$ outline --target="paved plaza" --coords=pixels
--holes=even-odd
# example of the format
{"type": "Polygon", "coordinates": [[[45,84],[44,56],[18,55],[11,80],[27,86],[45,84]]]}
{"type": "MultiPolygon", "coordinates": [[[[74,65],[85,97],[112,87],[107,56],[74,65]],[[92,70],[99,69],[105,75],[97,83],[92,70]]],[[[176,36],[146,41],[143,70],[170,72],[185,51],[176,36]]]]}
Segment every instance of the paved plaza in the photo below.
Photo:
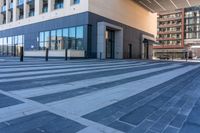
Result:
{"type": "Polygon", "coordinates": [[[97,59],[77,60],[51,59],[47,62],[39,58],[28,58],[23,62],[19,62],[19,58],[0,57],[0,133],[93,133],[183,133],[200,133],[200,64],[196,63],[174,62],[152,61],[130,60],[95,60],[97,59]]]}

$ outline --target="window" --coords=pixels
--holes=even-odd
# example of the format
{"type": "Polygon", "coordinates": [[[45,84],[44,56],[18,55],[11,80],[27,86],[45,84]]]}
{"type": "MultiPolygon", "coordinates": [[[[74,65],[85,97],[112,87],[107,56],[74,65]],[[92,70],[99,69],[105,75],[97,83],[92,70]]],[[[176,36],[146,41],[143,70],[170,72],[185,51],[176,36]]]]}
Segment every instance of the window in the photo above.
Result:
{"type": "Polygon", "coordinates": [[[64,28],[66,29],[63,29],[63,38],[65,49],[68,49],[69,45],[68,47],[69,43],[68,41],[69,37],[69,33],[68,28],[64,28]]]}
{"type": "Polygon", "coordinates": [[[57,30],[56,44],[56,49],[60,50],[64,49],[63,37],[62,33],[62,29],[58,29],[60,30],[57,30]]]}
{"type": "Polygon", "coordinates": [[[52,30],[51,33],[51,40],[50,49],[52,50],[56,50],[56,30],[52,30]]]}
{"type": "Polygon", "coordinates": [[[13,43],[13,37],[8,37],[8,54],[11,55],[12,55],[13,43]]]}
{"type": "Polygon", "coordinates": [[[76,27],[76,49],[81,50],[85,49],[84,48],[83,43],[83,26],[79,26],[81,27],[76,27]]]}
{"type": "Polygon", "coordinates": [[[49,47],[49,31],[45,31],[47,32],[40,32],[39,41],[39,50],[46,50],[44,49],[49,47]]]}
{"type": "Polygon", "coordinates": [[[63,8],[64,4],[63,0],[55,0],[55,2],[54,9],[58,9],[63,8]]]}
{"type": "Polygon", "coordinates": [[[42,13],[44,13],[48,12],[48,0],[43,0],[42,13]]]}
{"type": "Polygon", "coordinates": [[[0,55],[4,54],[3,53],[3,38],[0,38],[0,55]]]}
{"type": "Polygon", "coordinates": [[[79,4],[80,2],[80,0],[73,0],[73,4],[79,4]]]}
{"type": "Polygon", "coordinates": [[[46,48],[44,47],[49,47],[50,50],[60,50],[69,49],[84,50],[84,28],[83,26],[79,26],[77,27],[73,27],[61,29],[51,30],[53,31],[40,32],[39,35],[39,50],[46,48]]]}
{"type": "Polygon", "coordinates": [[[75,49],[76,48],[75,44],[76,46],[76,36],[75,27],[71,27],[73,28],[69,28],[69,49],[75,49]]]}
{"type": "Polygon", "coordinates": [[[3,54],[7,55],[7,37],[4,37],[3,40],[3,54]]]}

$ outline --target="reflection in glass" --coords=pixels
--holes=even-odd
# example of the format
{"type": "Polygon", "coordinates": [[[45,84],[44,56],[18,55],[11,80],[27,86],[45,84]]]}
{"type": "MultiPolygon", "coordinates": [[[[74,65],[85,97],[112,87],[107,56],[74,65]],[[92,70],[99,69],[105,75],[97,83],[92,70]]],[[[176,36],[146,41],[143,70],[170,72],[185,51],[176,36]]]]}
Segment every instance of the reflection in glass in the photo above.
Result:
{"type": "Polygon", "coordinates": [[[76,37],[75,27],[71,27],[73,28],[69,28],[69,41],[68,39],[69,43],[69,49],[75,49],[76,48],[75,44],[76,46],[76,40],[75,35],[76,37]]]}
{"type": "Polygon", "coordinates": [[[83,26],[79,26],[81,27],[77,27],[76,30],[76,41],[77,45],[76,43],[76,49],[79,50],[83,50],[84,49],[83,44],[83,26]]]}
{"type": "Polygon", "coordinates": [[[51,43],[50,48],[51,50],[55,50],[56,48],[55,49],[56,45],[56,30],[52,30],[51,33],[51,43]]]}
{"type": "Polygon", "coordinates": [[[69,31],[68,33],[68,28],[64,28],[66,29],[63,29],[63,34],[64,48],[67,49],[68,49],[68,40],[69,34],[68,36],[69,31]]]}

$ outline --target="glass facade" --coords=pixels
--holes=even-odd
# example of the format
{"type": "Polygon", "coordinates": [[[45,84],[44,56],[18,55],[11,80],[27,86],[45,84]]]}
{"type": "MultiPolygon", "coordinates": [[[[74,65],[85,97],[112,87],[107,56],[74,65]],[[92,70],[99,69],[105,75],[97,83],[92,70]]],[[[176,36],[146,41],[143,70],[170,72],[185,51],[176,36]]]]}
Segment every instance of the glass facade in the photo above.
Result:
{"type": "Polygon", "coordinates": [[[3,55],[19,55],[21,45],[22,46],[24,46],[24,35],[20,35],[16,36],[13,36],[0,38],[0,54],[3,55]]]}
{"type": "Polygon", "coordinates": [[[193,7],[185,9],[185,39],[200,39],[200,7],[193,7]]]}
{"type": "Polygon", "coordinates": [[[56,29],[49,31],[40,32],[39,35],[39,50],[44,50],[45,48],[49,48],[51,50],[60,50],[69,49],[80,50],[84,50],[84,41],[83,43],[84,37],[84,30],[83,26],[79,26],[77,27],[73,27],[60,29],[56,29]]]}

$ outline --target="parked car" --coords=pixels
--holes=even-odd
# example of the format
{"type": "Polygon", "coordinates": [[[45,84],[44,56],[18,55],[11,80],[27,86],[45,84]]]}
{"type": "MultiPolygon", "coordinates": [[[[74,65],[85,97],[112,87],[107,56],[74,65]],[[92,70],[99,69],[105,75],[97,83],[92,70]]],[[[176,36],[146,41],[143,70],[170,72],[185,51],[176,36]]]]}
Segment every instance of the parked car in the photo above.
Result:
{"type": "Polygon", "coordinates": [[[163,55],[158,58],[160,59],[162,59],[167,60],[165,59],[169,60],[170,58],[170,56],[168,55],[163,55]]]}

